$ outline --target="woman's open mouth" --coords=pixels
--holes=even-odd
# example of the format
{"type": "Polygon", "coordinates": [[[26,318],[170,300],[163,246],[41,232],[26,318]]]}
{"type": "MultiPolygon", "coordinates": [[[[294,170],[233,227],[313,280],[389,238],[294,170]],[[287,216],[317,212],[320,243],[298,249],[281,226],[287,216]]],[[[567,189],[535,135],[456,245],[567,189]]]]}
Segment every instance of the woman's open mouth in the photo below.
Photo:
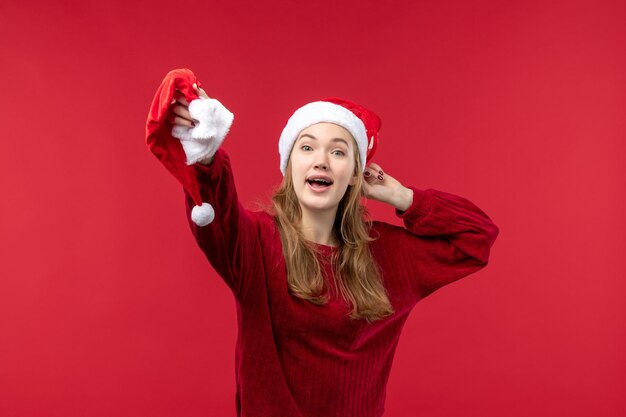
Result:
{"type": "Polygon", "coordinates": [[[331,179],[325,176],[311,176],[306,181],[310,189],[315,192],[322,192],[330,188],[333,183],[331,179]]]}

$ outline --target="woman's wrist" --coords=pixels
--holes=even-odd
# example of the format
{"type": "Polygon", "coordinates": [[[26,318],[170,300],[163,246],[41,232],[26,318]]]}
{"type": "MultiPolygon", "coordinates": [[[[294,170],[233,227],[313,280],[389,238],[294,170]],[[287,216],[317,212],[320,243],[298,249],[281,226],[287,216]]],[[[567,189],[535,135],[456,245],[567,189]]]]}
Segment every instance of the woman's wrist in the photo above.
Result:
{"type": "Polygon", "coordinates": [[[398,189],[393,198],[390,204],[396,208],[401,211],[406,211],[411,205],[413,201],[413,190],[404,186],[400,185],[399,189],[398,189]]]}

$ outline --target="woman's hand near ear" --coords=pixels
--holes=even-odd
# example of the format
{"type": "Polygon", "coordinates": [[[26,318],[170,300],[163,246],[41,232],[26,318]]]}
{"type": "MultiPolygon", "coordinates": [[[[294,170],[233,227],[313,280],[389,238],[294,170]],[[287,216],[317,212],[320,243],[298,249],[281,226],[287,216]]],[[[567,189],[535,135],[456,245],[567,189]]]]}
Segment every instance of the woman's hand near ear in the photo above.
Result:
{"type": "Polygon", "coordinates": [[[398,181],[387,173],[383,172],[382,168],[378,164],[372,163],[366,167],[364,172],[363,191],[366,198],[383,202],[389,204],[402,211],[408,210],[413,200],[413,192],[410,188],[405,187],[398,181]]]}

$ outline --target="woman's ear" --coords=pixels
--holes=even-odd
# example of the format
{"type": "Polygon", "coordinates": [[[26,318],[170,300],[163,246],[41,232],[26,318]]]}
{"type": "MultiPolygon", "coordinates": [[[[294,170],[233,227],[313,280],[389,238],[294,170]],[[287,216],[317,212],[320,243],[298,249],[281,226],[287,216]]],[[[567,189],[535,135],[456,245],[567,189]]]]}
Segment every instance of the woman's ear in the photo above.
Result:
{"type": "Polygon", "coordinates": [[[349,184],[351,186],[352,186],[356,185],[357,179],[357,175],[359,175],[357,172],[355,175],[351,177],[349,184]]]}

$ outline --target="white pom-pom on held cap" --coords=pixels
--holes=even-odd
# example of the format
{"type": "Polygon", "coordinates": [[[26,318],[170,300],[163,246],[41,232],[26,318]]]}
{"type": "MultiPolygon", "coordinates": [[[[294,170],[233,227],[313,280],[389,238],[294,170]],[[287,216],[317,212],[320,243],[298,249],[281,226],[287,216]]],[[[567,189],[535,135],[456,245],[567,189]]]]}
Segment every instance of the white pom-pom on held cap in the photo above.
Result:
{"type": "Polygon", "coordinates": [[[201,227],[205,226],[209,224],[214,220],[215,214],[213,207],[209,204],[204,202],[201,206],[194,206],[191,212],[191,218],[193,222],[197,225],[201,227]]]}

